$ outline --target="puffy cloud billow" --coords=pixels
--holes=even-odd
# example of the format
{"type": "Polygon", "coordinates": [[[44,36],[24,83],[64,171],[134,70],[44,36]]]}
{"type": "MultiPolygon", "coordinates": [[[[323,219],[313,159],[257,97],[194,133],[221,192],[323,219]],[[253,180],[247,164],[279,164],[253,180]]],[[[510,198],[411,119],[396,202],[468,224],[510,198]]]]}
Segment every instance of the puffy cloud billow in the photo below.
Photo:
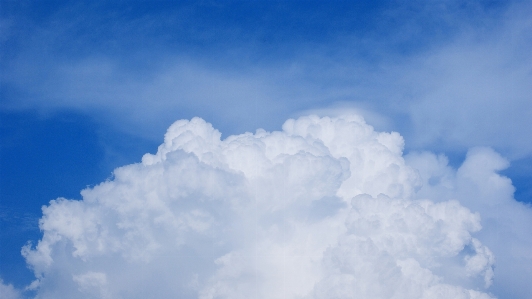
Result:
{"type": "Polygon", "coordinates": [[[221,133],[200,118],[176,121],[168,130],[156,154],[145,154],[141,162],[116,169],[112,179],[82,191],[82,200],[55,199],[44,207],[40,225],[44,235],[37,245],[26,245],[21,252],[37,277],[31,286],[36,292],[36,298],[269,298],[327,299],[338,298],[492,298],[509,295],[522,295],[531,290],[524,280],[513,276],[530,274],[532,268],[531,239],[527,230],[532,222],[532,210],[512,199],[512,182],[496,173],[508,163],[489,148],[473,148],[458,171],[448,166],[446,158],[432,153],[411,153],[403,158],[403,138],[397,133],[377,132],[358,115],[333,118],[312,116],[287,120],[279,132],[256,131],[221,139],[221,133]]]}

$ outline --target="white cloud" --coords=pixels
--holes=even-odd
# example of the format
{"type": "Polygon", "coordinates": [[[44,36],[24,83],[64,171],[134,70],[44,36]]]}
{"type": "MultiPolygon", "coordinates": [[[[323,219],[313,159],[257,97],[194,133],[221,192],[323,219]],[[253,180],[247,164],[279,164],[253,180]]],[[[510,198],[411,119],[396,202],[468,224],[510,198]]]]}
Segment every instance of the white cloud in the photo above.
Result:
{"type": "Polygon", "coordinates": [[[105,299],[108,298],[112,298],[108,293],[106,289],[107,281],[105,273],[88,271],[87,273],[78,275],[74,275],[72,279],[77,283],[79,287],[78,290],[82,293],[89,294],[93,296],[93,297],[105,299]]]}
{"type": "Polygon", "coordinates": [[[445,157],[427,153],[413,153],[402,159],[403,139],[398,133],[377,132],[358,115],[333,118],[312,116],[286,120],[282,131],[248,133],[220,139],[221,133],[200,118],[176,121],[168,130],[156,154],[145,154],[141,163],[124,166],[115,170],[113,179],[82,191],[83,201],[57,199],[44,208],[40,225],[45,235],[34,248],[24,247],[23,254],[39,280],[37,298],[77,297],[142,298],[147,296],[193,298],[351,298],[355,295],[359,298],[490,298],[499,297],[525,298],[530,286],[513,277],[527,274],[532,265],[526,228],[532,217],[530,209],[513,201],[511,181],[496,174],[507,162],[491,149],[474,148],[458,171],[447,165],[445,157]]]}
{"type": "Polygon", "coordinates": [[[18,299],[22,298],[19,290],[15,289],[13,285],[4,283],[3,279],[0,278],[0,299],[18,299]]]}
{"type": "Polygon", "coordinates": [[[317,284],[316,289],[317,298],[334,298],[414,298],[456,298],[452,296],[441,296],[433,293],[432,289],[438,289],[445,293],[460,293],[469,294],[469,290],[450,285],[448,283],[462,280],[462,285],[466,285],[467,278],[463,270],[463,252],[465,247],[471,246],[473,256],[466,256],[466,270],[470,271],[470,260],[488,260],[488,263],[478,263],[473,275],[484,276],[487,287],[491,283],[493,260],[491,252],[470,235],[480,229],[479,217],[460,205],[458,202],[452,201],[435,204],[429,201],[416,202],[404,200],[394,200],[384,195],[374,198],[368,195],[359,195],[353,199],[352,208],[346,224],[348,231],[340,240],[338,245],[329,249],[325,254],[325,262],[328,268],[326,278],[317,284]]]}
{"type": "MultiPolygon", "coordinates": [[[[529,229],[532,225],[532,208],[528,205],[516,201],[512,196],[515,189],[512,185],[511,180],[497,173],[509,166],[508,161],[489,148],[474,148],[469,151],[463,164],[456,171],[448,166],[445,157],[426,152],[422,153],[412,153],[406,156],[407,164],[419,170],[424,185],[417,193],[416,198],[430,198],[435,201],[454,199],[459,200],[461,204],[475,212],[479,212],[482,218],[481,222],[483,229],[478,234],[477,238],[493,252],[497,261],[494,283],[491,289],[503,298],[527,298],[532,291],[527,278],[532,274],[532,242],[529,229]]],[[[477,258],[468,262],[472,269],[486,262],[486,260],[477,258]]]]}

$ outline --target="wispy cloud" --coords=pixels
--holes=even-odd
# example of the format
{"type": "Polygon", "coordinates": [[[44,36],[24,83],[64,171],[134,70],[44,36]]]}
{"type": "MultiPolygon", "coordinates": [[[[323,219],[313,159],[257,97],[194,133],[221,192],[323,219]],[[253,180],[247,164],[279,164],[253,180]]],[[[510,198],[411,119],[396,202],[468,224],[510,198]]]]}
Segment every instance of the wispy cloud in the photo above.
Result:
{"type": "MultiPolygon", "coordinates": [[[[43,109],[72,108],[101,116],[123,129],[149,136],[158,135],[176,118],[201,115],[234,133],[261,127],[272,129],[285,118],[302,110],[327,108],[337,102],[350,102],[352,106],[391,118],[391,129],[401,130],[414,148],[438,148],[442,150],[459,150],[478,145],[490,145],[515,158],[531,154],[530,133],[530,76],[532,68],[530,34],[529,5],[521,4],[499,7],[503,12],[479,5],[462,8],[457,4],[418,5],[393,5],[389,8],[377,7],[373,20],[366,20],[369,27],[365,32],[352,23],[348,26],[322,20],[313,20],[310,12],[300,11],[280,21],[292,23],[299,17],[301,22],[293,24],[306,36],[305,26],[320,28],[315,39],[296,37],[293,42],[283,38],[271,42],[245,37],[282,35],[297,29],[275,29],[254,23],[249,28],[235,20],[223,22],[219,28],[207,27],[196,36],[199,24],[192,21],[206,21],[185,8],[164,14],[172,24],[166,24],[150,14],[137,18],[117,16],[118,21],[100,16],[93,21],[102,33],[101,44],[96,44],[90,33],[75,35],[75,29],[84,28],[89,19],[76,20],[64,29],[65,12],[59,15],[59,22],[49,21],[48,26],[33,33],[21,44],[22,50],[5,64],[7,71],[2,80],[8,91],[23,96],[15,98],[8,96],[3,107],[39,107],[43,109]],[[176,44],[157,35],[150,37],[154,30],[174,26],[178,19],[183,24],[172,37],[182,42],[176,44]],[[234,38],[226,42],[213,37],[201,38],[208,33],[234,38]],[[142,47],[133,39],[135,30],[149,46],[142,47]],[[202,48],[194,44],[205,39],[211,41],[202,48]],[[82,48],[68,51],[64,46],[82,48]],[[110,47],[114,39],[118,48],[110,47]],[[132,49],[123,49],[132,42],[132,49]]],[[[349,22],[349,15],[340,15],[340,21],[349,22]]]]}

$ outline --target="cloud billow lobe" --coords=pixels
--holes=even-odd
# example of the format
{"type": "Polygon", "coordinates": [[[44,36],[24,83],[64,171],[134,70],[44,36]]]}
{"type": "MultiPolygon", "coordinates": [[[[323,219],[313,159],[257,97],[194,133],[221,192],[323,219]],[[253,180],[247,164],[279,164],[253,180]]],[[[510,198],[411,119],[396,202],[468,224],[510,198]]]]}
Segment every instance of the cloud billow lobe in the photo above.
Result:
{"type": "MultiPolygon", "coordinates": [[[[504,291],[504,286],[497,286],[497,273],[494,269],[495,259],[505,249],[491,242],[493,234],[483,231],[484,211],[490,219],[489,209],[461,198],[471,197],[476,191],[459,187],[466,177],[474,188],[483,181],[473,179],[484,174],[501,184],[491,188],[506,190],[511,184],[496,174],[499,165],[475,168],[476,159],[503,159],[487,149],[471,151],[462,169],[456,171],[447,166],[445,159],[430,153],[411,154],[403,158],[404,139],[397,133],[377,132],[358,115],[334,117],[307,116],[286,121],[282,131],[247,133],[221,139],[221,133],[200,118],[176,121],[168,130],[156,154],[145,154],[142,162],[117,168],[112,179],[82,191],[83,200],[56,199],[44,207],[40,225],[44,235],[36,246],[27,245],[21,251],[38,279],[32,284],[39,298],[143,298],[147,297],[216,298],[496,298],[489,289],[492,284],[504,291]]],[[[525,248],[529,243],[519,230],[518,237],[509,241],[516,248],[525,248]]],[[[530,219],[530,208],[515,207],[525,219],[530,219]]],[[[530,266],[530,257],[521,268],[530,266]]]]}

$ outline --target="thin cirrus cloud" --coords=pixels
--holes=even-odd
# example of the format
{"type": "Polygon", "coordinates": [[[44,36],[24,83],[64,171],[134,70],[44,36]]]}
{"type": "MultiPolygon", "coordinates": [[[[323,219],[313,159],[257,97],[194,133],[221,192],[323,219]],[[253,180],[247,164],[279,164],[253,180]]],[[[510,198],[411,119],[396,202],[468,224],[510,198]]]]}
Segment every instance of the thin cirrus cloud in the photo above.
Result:
{"type": "Polygon", "coordinates": [[[399,133],[377,132],[358,115],[333,118],[312,116],[286,120],[282,131],[249,133],[221,138],[221,133],[200,118],[178,121],[171,126],[156,154],[145,154],[141,162],[115,169],[113,179],[82,191],[83,200],[56,199],[44,208],[40,225],[44,235],[37,245],[23,247],[23,254],[38,279],[31,285],[39,298],[94,296],[100,298],[141,298],[150,295],[189,298],[318,298],[407,298],[522,298],[531,290],[526,282],[532,263],[528,252],[531,242],[523,225],[532,221],[532,209],[512,199],[512,183],[495,172],[507,166],[506,161],[489,148],[472,148],[461,168],[454,170],[447,165],[444,157],[425,152],[403,156],[404,141],[399,133]],[[510,221],[517,215],[520,221],[510,221]]]}
{"type": "MultiPolygon", "coordinates": [[[[412,12],[397,7],[383,8],[368,23],[367,33],[354,25],[351,31],[335,23],[315,20],[308,11],[278,21],[289,22],[294,28],[272,29],[247,20],[211,21],[220,28],[206,27],[204,34],[191,34],[198,31],[192,17],[179,19],[186,9],[178,10],[172,20],[178,23],[177,38],[188,40],[180,47],[151,32],[164,25],[157,23],[157,14],[125,20],[121,27],[100,16],[94,18],[103,37],[101,43],[93,45],[94,35],[72,36],[75,28],[86,26],[87,19],[69,20],[68,26],[60,27],[61,22],[52,22],[49,28],[36,30],[19,45],[23,50],[5,63],[10,76],[3,76],[3,84],[21,96],[11,101],[9,95],[3,106],[9,108],[74,109],[88,113],[122,130],[148,138],[157,138],[176,118],[191,118],[199,114],[231,134],[251,131],[258,127],[278,130],[278,124],[304,110],[329,110],[339,105],[363,110],[387,120],[381,129],[401,131],[407,139],[409,148],[445,151],[463,151],[472,146],[492,146],[513,160],[531,155],[532,149],[530,141],[531,82],[530,4],[518,3],[501,7],[497,13],[473,7],[461,10],[453,3],[438,8],[412,3],[412,12]],[[144,34],[153,47],[141,46],[132,39],[132,31],[144,34]],[[63,44],[71,35],[77,52],[65,50],[63,44]],[[303,30],[305,25],[324,29],[314,36],[303,30]],[[94,48],[94,52],[79,46],[85,43],[94,48]],[[105,34],[104,25],[112,26],[105,34]],[[201,48],[194,43],[206,43],[201,48]],[[46,51],[34,52],[43,47],[46,51]]],[[[63,11],[57,18],[66,18],[63,11]]],[[[341,21],[349,16],[339,15],[341,21]]]]}

